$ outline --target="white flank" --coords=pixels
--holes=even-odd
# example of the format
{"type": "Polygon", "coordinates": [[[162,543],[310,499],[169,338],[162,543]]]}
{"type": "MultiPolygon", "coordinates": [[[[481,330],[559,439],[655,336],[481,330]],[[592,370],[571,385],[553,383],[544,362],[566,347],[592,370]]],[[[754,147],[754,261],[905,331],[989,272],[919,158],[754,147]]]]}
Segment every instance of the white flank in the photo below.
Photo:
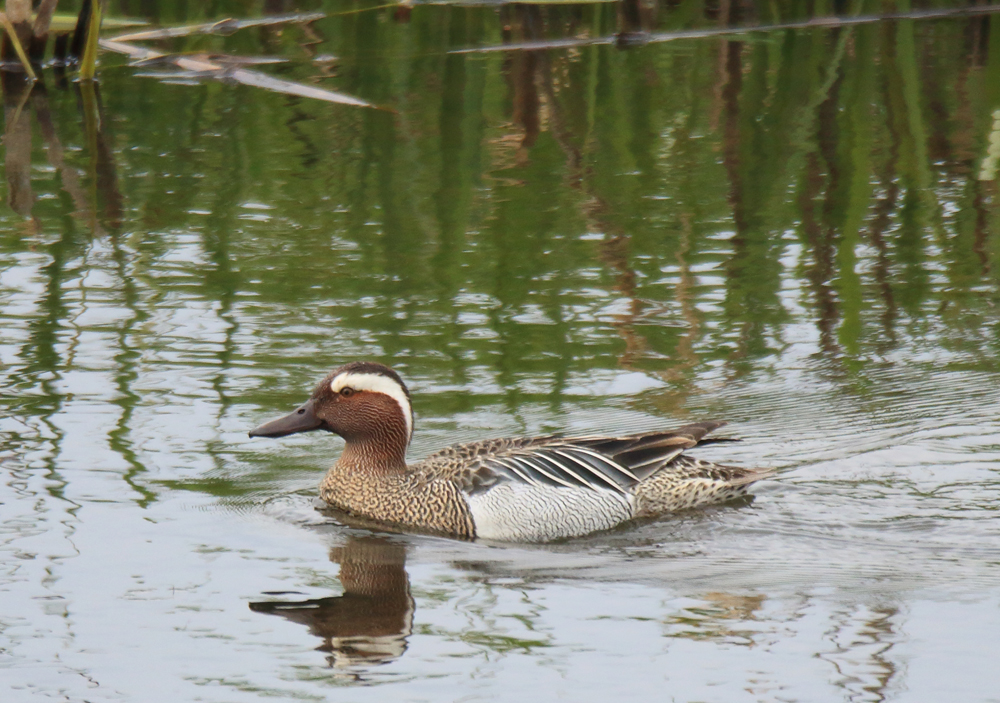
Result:
{"type": "Polygon", "coordinates": [[[610,490],[530,485],[513,481],[504,481],[483,492],[464,496],[473,519],[476,537],[480,539],[523,542],[544,542],[563,538],[574,537],[612,528],[634,516],[633,498],[610,490]]]}
{"type": "Polygon", "coordinates": [[[378,374],[362,374],[346,372],[336,376],[330,383],[331,392],[338,393],[345,387],[349,387],[357,391],[365,391],[381,393],[388,396],[397,402],[404,417],[407,429],[407,443],[412,439],[413,423],[412,408],[404,390],[396,381],[389,377],[378,374]]]}

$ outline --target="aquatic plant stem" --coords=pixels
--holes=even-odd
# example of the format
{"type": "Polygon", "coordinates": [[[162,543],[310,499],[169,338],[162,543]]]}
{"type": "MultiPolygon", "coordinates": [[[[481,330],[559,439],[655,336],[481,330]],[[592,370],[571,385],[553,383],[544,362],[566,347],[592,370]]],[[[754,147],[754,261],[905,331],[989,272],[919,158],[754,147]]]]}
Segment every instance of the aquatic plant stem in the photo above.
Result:
{"type": "Polygon", "coordinates": [[[90,11],[87,20],[87,27],[85,43],[81,60],[79,75],[80,80],[94,80],[96,72],[96,61],[101,20],[102,13],[99,0],[92,0],[89,4],[90,11]]]}
{"type": "Polygon", "coordinates": [[[5,13],[0,12],[0,22],[3,26],[13,47],[19,58],[28,76],[33,82],[37,81],[37,77],[32,68],[29,60],[18,37],[17,32],[5,13]]]}

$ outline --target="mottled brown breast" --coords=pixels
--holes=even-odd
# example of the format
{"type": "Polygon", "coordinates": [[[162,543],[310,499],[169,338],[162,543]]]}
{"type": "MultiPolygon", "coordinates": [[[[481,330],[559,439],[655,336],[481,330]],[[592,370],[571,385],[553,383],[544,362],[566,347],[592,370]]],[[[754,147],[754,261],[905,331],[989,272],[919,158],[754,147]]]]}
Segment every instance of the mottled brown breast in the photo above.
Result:
{"type": "Polygon", "coordinates": [[[321,498],[335,508],[379,521],[472,539],[476,533],[468,507],[457,484],[444,478],[429,477],[425,474],[408,472],[385,474],[368,473],[334,466],[327,474],[320,486],[321,498]]]}

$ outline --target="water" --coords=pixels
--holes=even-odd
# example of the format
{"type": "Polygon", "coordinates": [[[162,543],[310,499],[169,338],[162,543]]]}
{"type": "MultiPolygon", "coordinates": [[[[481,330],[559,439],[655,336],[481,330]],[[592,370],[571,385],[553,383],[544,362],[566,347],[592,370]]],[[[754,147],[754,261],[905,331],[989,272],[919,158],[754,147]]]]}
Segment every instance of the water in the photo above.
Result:
{"type": "MultiPolygon", "coordinates": [[[[692,3],[635,8],[610,4],[504,7],[417,6],[410,11],[328,1],[279,8],[328,12],[316,23],[177,40],[172,49],[288,57],[263,72],[370,100],[392,110],[365,110],[217,82],[145,78],[110,55],[101,63],[100,99],[47,73],[45,93],[5,85],[5,207],[0,214],[0,442],[0,674],[5,700],[109,701],[436,700],[995,701],[1000,623],[1000,458],[996,145],[1000,127],[1000,57],[995,16],[657,42],[624,50],[602,45],[510,54],[446,54],[447,49],[543,38],[605,36],[630,26],[661,31],[808,18],[808,8],[692,3]],[[742,442],[705,448],[703,457],[780,470],[744,503],[695,511],[557,545],[491,545],[377,532],[316,510],[316,483],[340,447],[331,436],[248,440],[248,428],[297,406],[329,368],[359,357],[388,361],[409,381],[418,422],[412,458],[451,442],[508,434],[634,430],[719,417],[742,442]]],[[[249,5],[217,11],[143,3],[164,24],[252,16],[249,5]]],[[[845,14],[878,10],[866,4],[839,8],[845,14]]]]}

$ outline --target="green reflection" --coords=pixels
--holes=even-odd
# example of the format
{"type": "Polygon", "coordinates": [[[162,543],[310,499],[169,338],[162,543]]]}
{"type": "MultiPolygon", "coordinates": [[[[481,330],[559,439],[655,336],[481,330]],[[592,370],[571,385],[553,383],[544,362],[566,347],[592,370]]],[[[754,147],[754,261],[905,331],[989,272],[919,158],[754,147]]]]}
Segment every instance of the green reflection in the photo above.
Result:
{"type": "MultiPolygon", "coordinates": [[[[992,370],[997,351],[997,191],[987,160],[1000,99],[996,17],[917,21],[667,42],[622,50],[606,45],[479,55],[446,53],[450,48],[512,41],[795,19],[809,13],[806,2],[768,9],[727,5],[724,13],[699,1],[651,8],[609,4],[503,7],[417,6],[406,14],[368,0],[350,6],[324,2],[328,18],[308,24],[177,39],[176,50],[279,55],[290,60],[268,72],[376,101],[384,110],[361,110],[214,82],[174,85],[139,76],[109,57],[99,95],[80,94],[56,82],[27,96],[5,83],[5,226],[0,237],[0,271],[20,271],[28,252],[46,256],[27,322],[10,305],[9,324],[25,326],[2,380],[14,415],[39,418],[59,413],[65,391],[52,385],[53,374],[92,370],[110,358],[117,420],[103,431],[144,505],[154,497],[140,484],[149,456],[138,443],[145,408],[168,407],[179,397],[212,407],[196,426],[235,428],[247,406],[270,411],[293,404],[320,372],[349,358],[372,357],[400,366],[425,394],[417,408],[426,415],[452,415],[494,402],[519,419],[526,403],[542,403],[553,413],[600,381],[634,369],[668,384],[643,399],[666,412],[680,412],[717,363],[729,379],[774,369],[786,349],[810,329],[812,362],[854,394],[870,393],[870,373],[891,354],[932,348],[934,363],[992,370]],[[85,360],[63,332],[78,317],[81,340],[114,332],[85,360]],[[90,246],[110,250],[110,265],[86,254],[90,246]],[[87,322],[83,310],[105,312],[112,321],[87,322]],[[107,283],[92,273],[110,274],[115,294],[102,297],[107,283]]],[[[196,22],[251,13],[244,3],[204,6],[153,2],[140,8],[162,23],[196,22]]],[[[239,493],[231,438],[216,434],[192,448],[211,456],[210,492],[239,493]]],[[[177,470],[162,485],[203,485],[177,470]]],[[[848,15],[876,10],[861,0],[846,7],[848,15]]]]}

